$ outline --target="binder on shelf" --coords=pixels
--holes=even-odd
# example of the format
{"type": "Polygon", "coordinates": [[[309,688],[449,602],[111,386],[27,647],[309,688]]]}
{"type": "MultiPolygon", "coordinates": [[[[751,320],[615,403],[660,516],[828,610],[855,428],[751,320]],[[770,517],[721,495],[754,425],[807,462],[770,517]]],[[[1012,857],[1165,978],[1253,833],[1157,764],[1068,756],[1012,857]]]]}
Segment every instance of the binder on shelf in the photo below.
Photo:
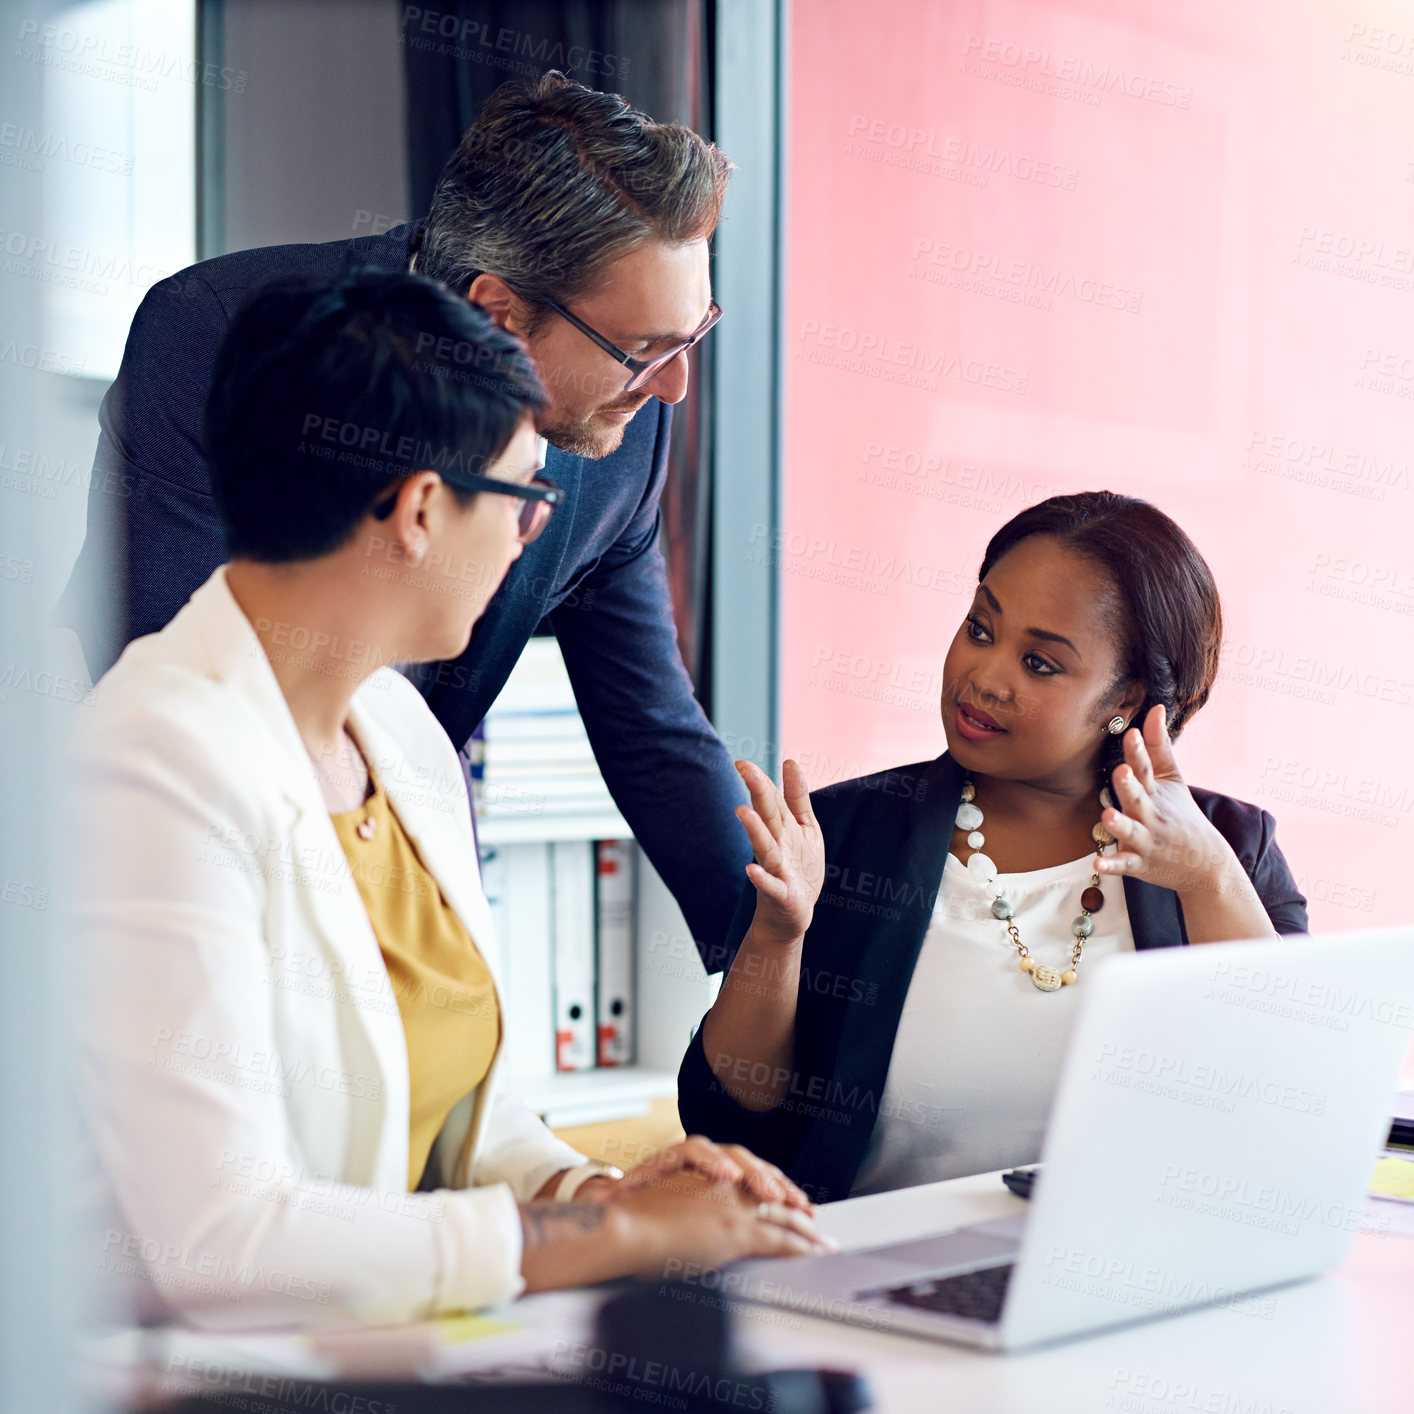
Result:
{"type": "Polygon", "coordinates": [[[514,698],[507,698],[504,692],[493,703],[482,723],[482,739],[499,750],[503,748],[512,750],[526,743],[552,742],[567,753],[572,753],[587,744],[587,733],[577,709],[572,703],[540,711],[523,711],[513,708],[514,698]]]}
{"type": "Polygon", "coordinates": [[[561,737],[530,735],[506,738],[498,737],[490,744],[494,759],[493,770],[505,772],[507,768],[531,768],[546,769],[552,764],[578,767],[584,764],[594,764],[591,755],[586,763],[588,740],[582,728],[576,735],[561,737]]]}
{"type": "MultiPolygon", "coordinates": [[[[599,772],[557,642],[551,636],[531,639],[464,753],[472,781],[486,887],[500,937],[506,1072],[522,1093],[549,1096],[559,1114],[572,1090],[576,1107],[628,1113],[628,1085],[636,1084],[637,1041],[635,1008],[636,848],[599,772]],[[593,1074],[602,1067],[607,1075],[602,1085],[593,1074]]],[[[646,1103],[635,1088],[633,1104],[646,1103]]]]}
{"type": "Polygon", "coordinates": [[[504,1064],[511,1079],[552,1074],[556,1067],[556,1050],[551,1000],[553,993],[550,845],[539,842],[482,847],[483,879],[497,929],[502,987],[504,1064]]]}
{"type": "Polygon", "coordinates": [[[633,978],[634,846],[632,840],[603,840],[596,842],[597,986],[597,1060],[600,1067],[625,1066],[633,1062],[633,978]]]}
{"type": "Polygon", "coordinates": [[[558,841],[548,846],[551,861],[553,909],[555,1069],[562,1072],[595,1068],[595,1026],[594,851],[590,841],[558,841]]]}
{"type": "Polygon", "coordinates": [[[589,743],[557,641],[549,636],[531,639],[488,712],[481,730],[479,771],[474,768],[476,811],[482,819],[520,822],[616,812],[589,743]]]}

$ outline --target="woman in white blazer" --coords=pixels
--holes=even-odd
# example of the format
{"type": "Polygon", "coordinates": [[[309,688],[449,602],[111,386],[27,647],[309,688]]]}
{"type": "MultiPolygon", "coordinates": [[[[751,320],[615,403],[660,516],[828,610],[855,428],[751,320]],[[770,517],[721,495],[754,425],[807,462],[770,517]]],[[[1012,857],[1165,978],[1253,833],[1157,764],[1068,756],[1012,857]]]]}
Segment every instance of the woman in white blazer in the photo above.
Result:
{"type": "Polygon", "coordinates": [[[139,1316],[225,1326],[414,1318],[502,1302],[524,1291],[662,1270],[671,1258],[714,1265],[743,1256],[822,1251],[803,1193],[744,1149],[694,1139],[626,1176],[587,1162],[499,1084],[500,1024],[493,925],[480,882],[467,793],[456,752],[414,686],[389,664],[457,658],[507,569],[555,508],[556,490],[540,480],[535,422],[545,395],[518,342],[443,288],[416,276],[360,274],[334,284],[270,286],[236,316],[214,372],[207,446],[231,555],[162,631],[133,642],[102,681],[75,747],[67,810],[75,869],[67,891],[77,945],[78,1073],[102,1186],[96,1262],[139,1316]],[[410,1181],[411,1034],[334,820],[364,803],[379,788],[441,903],[489,971],[490,1063],[445,1115],[417,1188],[410,1181]]]}

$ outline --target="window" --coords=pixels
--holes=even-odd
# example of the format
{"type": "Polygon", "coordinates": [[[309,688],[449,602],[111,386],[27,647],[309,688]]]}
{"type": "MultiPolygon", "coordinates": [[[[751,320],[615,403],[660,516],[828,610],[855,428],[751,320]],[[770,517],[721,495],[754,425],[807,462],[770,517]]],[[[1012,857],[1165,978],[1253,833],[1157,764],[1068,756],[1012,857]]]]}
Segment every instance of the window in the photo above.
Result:
{"type": "Polygon", "coordinates": [[[116,374],[132,316],[149,286],[195,260],[195,159],[197,91],[200,83],[242,83],[243,75],[203,71],[196,58],[196,6],[164,0],[91,0],[61,9],[49,21],[30,20],[21,25],[21,57],[43,67],[43,128],[13,133],[17,155],[42,173],[42,231],[26,239],[24,257],[44,285],[43,316],[47,343],[78,355],[85,375],[109,380],[116,374]]]}

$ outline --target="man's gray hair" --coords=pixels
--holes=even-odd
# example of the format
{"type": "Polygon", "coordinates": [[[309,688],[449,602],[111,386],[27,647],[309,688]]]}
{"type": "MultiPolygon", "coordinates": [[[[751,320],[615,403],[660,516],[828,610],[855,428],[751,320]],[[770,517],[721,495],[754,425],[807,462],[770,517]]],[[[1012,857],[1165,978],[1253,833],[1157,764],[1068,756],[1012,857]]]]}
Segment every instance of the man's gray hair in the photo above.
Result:
{"type": "Polygon", "coordinates": [[[717,225],[732,164],[719,149],[682,124],[658,124],[620,96],[592,90],[553,70],[533,82],[512,81],[499,87],[485,103],[439,177],[417,260],[417,270],[462,294],[482,271],[497,275],[530,304],[568,303],[592,291],[606,266],[650,238],[674,245],[710,236],[717,225]]]}

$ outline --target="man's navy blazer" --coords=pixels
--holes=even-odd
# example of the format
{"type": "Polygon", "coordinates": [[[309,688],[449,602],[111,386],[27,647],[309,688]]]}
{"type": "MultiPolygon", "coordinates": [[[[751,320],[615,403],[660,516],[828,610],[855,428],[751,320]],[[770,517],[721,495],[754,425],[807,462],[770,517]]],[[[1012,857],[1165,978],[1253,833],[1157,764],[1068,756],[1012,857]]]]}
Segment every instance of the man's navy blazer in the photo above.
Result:
{"type": "MultiPolygon", "coordinates": [[[[755,1113],[737,1104],[716,1078],[706,1056],[699,1027],[679,1070],[679,1107],[684,1128],[721,1142],[737,1142],[775,1163],[819,1202],[846,1197],[864,1160],[879,1108],[906,995],[942,883],[963,781],[963,769],[946,753],[934,760],[826,787],[810,798],[826,844],[826,878],[804,944],[797,1001],[793,1070],[786,1099],[772,1110],[755,1113]]],[[[1278,934],[1307,932],[1306,904],[1273,837],[1274,821],[1265,810],[1217,793],[1193,787],[1198,806],[1231,846],[1255,887],[1278,934]]],[[[1136,950],[1187,944],[1180,902],[1172,890],[1125,875],[1122,884],[1136,950]]],[[[726,944],[708,967],[729,967],[754,916],[756,893],[749,884],[743,889],[726,944]]]]}
{"type": "MultiPolygon", "coordinates": [[[[619,450],[596,462],[549,448],[545,474],[566,493],[544,532],[517,560],[458,660],[425,666],[415,680],[455,745],[461,749],[499,691],[525,644],[544,620],[558,639],[593,749],[614,800],[683,911],[693,935],[705,949],[724,937],[750,850],[733,810],[746,796],[730,760],[696,700],[678,649],[664,564],[658,548],[659,502],[666,474],[671,407],[651,398],[629,425],[619,450]]],[[[416,226],[408,223],[375,237],[238,252],[201,263],[153,286],[134,317],[118,377],[103,400],[85,544],[58,608],[58,621],[77,630],[92,677],[99,678],[131,639],[160,630],[227,556],[202,444],[202,422],[217,350],[234,313],[258,286],[284,276],[335,277],[356,269],[406,270],[416,226]]]]}

